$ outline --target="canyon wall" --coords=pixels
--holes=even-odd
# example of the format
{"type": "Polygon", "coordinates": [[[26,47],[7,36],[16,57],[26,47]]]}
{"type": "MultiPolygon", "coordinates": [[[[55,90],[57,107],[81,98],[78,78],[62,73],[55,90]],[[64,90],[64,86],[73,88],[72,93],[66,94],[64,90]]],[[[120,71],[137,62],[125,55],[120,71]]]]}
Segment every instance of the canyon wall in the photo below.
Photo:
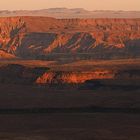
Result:
{"type": "Polygon", "coordinates": [[[104,70],[97,70],[93,71],[79,72],[67,72],[65,71],[49,72],[44,73],[43,75],[38,78],[37,77],[36,83],[39,84],[66,84],[64,83],[71,84],[80,84],[86,82],[87,80],[104,79],[113,79],[115,74],[115,73],[112,72],[114,71],[104,70]]]}
{"type": "Polygon", "coordinates": [[[65,54],[67,57],[67,54],[71,54],[71,56],[80,54],[82,55],[78,57],[82,57],[85,53],[87,57],[89,54],[91,58],[105,58],[103,59],[110,58],[124,58],[139,57],[140,51],[140,19],[59,19],[43,17],[11,17],[7,18],[0,18],[0,49],[6,53],[8,53],[20,58],[48,59],[49,55],[51,59],[57,59],[57,57],[54,58],[53,55],[56,54],[58,55],[58,58],[65,54]]]}
{"type": "Polygon", "coordinates": [[[44,67],[29,67],[21,65],[15,64],[7,64],[9,65],[4,65],[0,67],[0,83],[2,84],[6,83],[7,84],[26,84],[30,85],[34,84],[41,85],[50,85],[57,84],[61,85],[66,84],[83,84],[87,82],[87,81],[98,80],[100,81],[110,79],[115,80],[120,79],[128,81],[130,81],[134,79],[140,79],[140,69],[132,69],[134,68],[128,69],[117,69],[119,70],[113,69],[101,69],[89,71],[52,71],[51,69],[44,67]]]}
{"type": "Polygon", "coordinates": [[[19,84],[57,84],[79,84],[83,83],[88,80],[99,79],[110,79],[114,78],[115,73],[113,71],[105,70],[98,70],[82,72],[78,71],[73,72],[63,71],[52,71],[48,69],[50,68],[41,67],[37,67],[33,68],[20,65],[16,64],[9,64],[0,67],[0,83],[4,83],[19,84]]]}

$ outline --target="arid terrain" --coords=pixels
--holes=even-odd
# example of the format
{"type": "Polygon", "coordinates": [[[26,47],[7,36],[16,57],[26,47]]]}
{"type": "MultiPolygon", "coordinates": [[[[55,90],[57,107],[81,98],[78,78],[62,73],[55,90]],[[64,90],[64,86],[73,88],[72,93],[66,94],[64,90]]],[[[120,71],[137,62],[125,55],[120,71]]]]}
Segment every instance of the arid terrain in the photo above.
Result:
{"type": "Polygon", "coordinates": [[[50,9],[34,10],[16,10],[12,11],[6,10],[2,10],[0,11],[0,15],[1,17],[18,16],[35,16],[52,17],[61,19],[72,18],[140,18],[140,11],[125,11],[121,10],[117,11],[111,10],[101,10],[89,11],[82,8],[76,8],[72,9],[64,8],[48,8],[50,9]]]}
{"type": "Polygon", "coordinates": [[[140,90],[140,63],[139,59],[122,60],[102,60],[79,61],[70,63],[62,64],[58,62],[35,60],[2,60],[0,63],[0,105],[0,138],[3,140],[58,140],[62,139],[75,140],[89,140],[93,139],[98,140],[133,140],[139,140],[140,122],[139,118],[140,116],[140,98],[139,94],[140,90]]]}
{"type": "Polygon", "coordinates": [[[0,28],[1,30],[0,35],[0,44],[1,48],[0,53],[1,58],[11,58],[34,59],[53,60],[53,61],[57,60],[70,61],[82,59],[83,60],[88,59],[86,60],[95,59],[113,59],[134,58],[138,58],[140,50],[139,48],[140,42],[140,19],[59,19],[44,17],[5,17],[0,19],[0,24],[1,22],[0,28]]]}
{"type": "Polygon", "coordinates": [[[88,140],[140,140],[140,101],[140,39],[140,18],[94,18],[82,19],[78,18],[66,19],[58,19],[49,17],[21,16],[13,17],[1,17],[0,20],[0,140],[88,140]]]}

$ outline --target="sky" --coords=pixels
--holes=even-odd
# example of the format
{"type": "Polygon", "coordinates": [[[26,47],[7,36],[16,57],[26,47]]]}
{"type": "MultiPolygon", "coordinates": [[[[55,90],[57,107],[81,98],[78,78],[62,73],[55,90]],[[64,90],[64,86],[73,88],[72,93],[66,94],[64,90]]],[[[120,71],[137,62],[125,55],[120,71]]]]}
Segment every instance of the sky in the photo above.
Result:
{"type": "Polygon", "coordinates": [[[133,11],[140,11],[140,0],[0,0],[0,10],[34,10],[39,9],[56,8],[64,7],[67,8],[83,8],[89,10],[116,10],[133,11]]]}

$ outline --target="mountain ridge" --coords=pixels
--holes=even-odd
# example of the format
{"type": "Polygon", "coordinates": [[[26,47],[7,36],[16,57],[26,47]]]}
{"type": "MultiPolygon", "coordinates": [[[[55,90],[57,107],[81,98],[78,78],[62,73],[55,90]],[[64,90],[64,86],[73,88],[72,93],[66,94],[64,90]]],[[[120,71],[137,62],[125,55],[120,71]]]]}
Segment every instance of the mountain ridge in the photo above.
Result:
{"type": "Polygon", "coordinates": [[[140,11],[126,11],[118,10],[120,11],[104,10],[99,10],[89,11],[82,8],[75,8],[71,9],[65,8],[50,8],[48,9],[32,10],[16,10],[12,11],[6,10],[0,11],[0,15],[1,17],[14,16],[37,16],[52,17],[61,19],[68,18],[140,18],[140,11]]]}

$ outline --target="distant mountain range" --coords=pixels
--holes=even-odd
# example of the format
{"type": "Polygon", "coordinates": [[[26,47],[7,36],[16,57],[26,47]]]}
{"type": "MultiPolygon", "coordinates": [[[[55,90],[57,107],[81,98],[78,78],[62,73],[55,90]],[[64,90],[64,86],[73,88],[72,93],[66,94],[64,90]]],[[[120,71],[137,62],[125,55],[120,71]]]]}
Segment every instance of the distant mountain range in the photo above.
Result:
{"type": "Polygon", "coordinates": [[[104,10],[90,11],[80,8],[71,9],[65,8],[49,8],[51,9],[34,10],[24,10],[10,11],[6,10],[0,11],[0,16],[3,17],[20,16],[43,16],[47,17],[62,18],[140,18],[140,11],[116,11],[104,10]]]}

